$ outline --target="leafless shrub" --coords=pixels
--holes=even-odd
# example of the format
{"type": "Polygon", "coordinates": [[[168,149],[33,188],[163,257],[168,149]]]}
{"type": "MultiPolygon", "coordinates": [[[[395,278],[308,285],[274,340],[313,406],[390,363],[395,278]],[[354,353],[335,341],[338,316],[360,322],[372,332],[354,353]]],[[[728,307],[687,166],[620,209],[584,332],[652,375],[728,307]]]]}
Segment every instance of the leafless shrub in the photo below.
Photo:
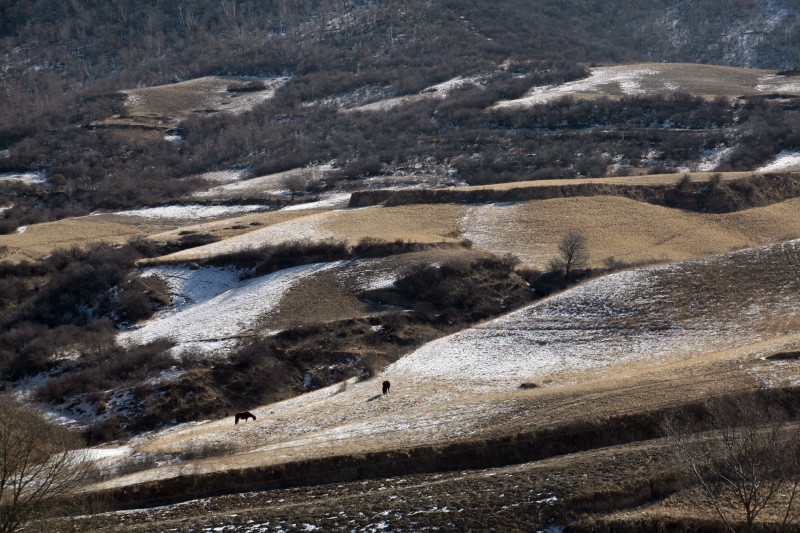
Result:
{"type": "Polygon", "coordinates": [[[589,257],[587,240],[583,233],[574,229],[570,229],[562,238],[557,247],[559,255],[550,260],[550,270],[562,273],[565,279],[569,280],[575,271],[584,268],[588,262],[589,257]]]}
{"type": "Polygon", "coordinates": [[[768,511],[781,517],[781,530],[796,522],[800,514],[798,499],[800,488],[800,435],[796,426],[788,423],[786,413],[760,397],[709,401],[699,414],[680,413],[664,421],[663,428],[686,471],[700,486],[702,495],[730,531],[753,531],[756,520],[768,511]]]}
{"type": "Polygon", "coordinates": [[[158,455],[149,453],[136,453],[116,463],[113,469],[105,475],[107,477],[121,476],[154,468],[158,465],[158,455]]]}
{"type": "Polygon", "coordinates": [[[0,532],[9,533],[17,530],[32,519],[46,514],[50,502],[70,495],[87,480],[90,470],[87,456],[72,451],[82,446],[80,439],[66,429],[48,422],[32,411],[23,407],[7,396],[1,396],[0,401],[0,488],[0,532]]]}
{"type": "Polygon", "coordinates": [[[204,459],[212,457],[216,457],[233,453],[235,450],[229,443],[221,442],[196,442],[190,444],[189,448],[180,455],[180,458],[185,461],[204,459]]]}
{"type": "Polygon", "coordinates": [[[367,355],[357,362],[357,366],[363,369],[363,373],[359,377],[359,381],[365,381],[375,377],[378,375],[388,366],[389,362],[382,357],[375,355],[367,355]]]}
{"type": "Polygon", "coordinates": [[[246,82],[236,82],[230,83],[227,87],[227,92],[237,93],[241,93],[263,91],[266,87],[265,83],[261,80],[251,80],[246,82]]]}
{"type": "Polygon", "coordinates": [[[283,184],[291,193],[292,198],[307,192],[311,183],[311,177],[309,173],[303,172],[296,172],[283,179],[283,184]]]}

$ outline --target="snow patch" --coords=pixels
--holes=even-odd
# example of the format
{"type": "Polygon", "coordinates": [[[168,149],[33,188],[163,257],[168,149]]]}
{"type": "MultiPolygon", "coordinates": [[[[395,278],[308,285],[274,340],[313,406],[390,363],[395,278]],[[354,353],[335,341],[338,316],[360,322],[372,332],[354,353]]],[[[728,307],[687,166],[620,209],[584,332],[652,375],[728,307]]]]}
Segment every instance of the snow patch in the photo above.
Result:
{"type": "Polygon", "coordinates": [[[197,269],[179,266],[158,266],[146,268],[142,272],[141,277],[156,276],[163,279],[169,286],[171,298],[171,306],[169,310],[163,312],[159,316],[164,316],[177,313],[189,305],[194,305],[205,302],[237,286],[244,271],[231,267],[222,268],[208,267],[197,269]]]}
{"type": "Polygon", "coordinates": [[[207,181],[217,183],[223,183],[225,184],[240,181],[247,177],[250,171],[243,169],[239,169],[235,170],[213,171],[204,173],[196,176],[207,181]]]}
{"type": "Polygon", "coordinates": [[[325,178],[327,174],[333,170],[333,166],[328,164],[311,167],[299,168],[283,172],[246,179],[229,180],[225,183],[205,191],[195,193],[195,197],[210,197],[230,195],[258,191],[268,192],[274,194],[292,194],[286,190],[286,181],[298,178],[304,178],[311,182],[318,182],[325,178]]]}
{"type": "Polygon", "coordinates": [[[480,76],[469,76],[465,77],[457,77],[435,85],[423,89],[420,93],[389,98],[345,110],[346,111],[387,111],[400,106],[422,100],[433,98],[444,98],[452,91],[465,85],[478,85],[483,78],[480,76]]]}
{"type": "Polygon", "coordinates": [[[38,172],[10,173],[0,173],[0,181],[19,181],[29,185],[46,184],[46,174],[43,170],[38,172]]]}
{"type": "Polygon", "coordinates": [[[787,152],[785,151],[778,154],[775,161],[756,170],[758,171],[763,172],[779,171],[799,167],[800,165],[800,152],[787,152]]]}
{"type": "Polygon", "coordinates": [[[178,355],[194,349],[206,352],[231,349],[241,337],[252,333],[252,328],[257,325],[259,319],[275,309],[289,289],[311,274],[329,269],[339,263],[319,263],[290,268],[261,277],[241,282],[227,290],[206,299],[202,299],[223,288],[228,281],[224,279],[209,283],[206,289],[188,290],[200,301],[190,301],[187,297],[184,305],[176,311],[170,311],[158,315],[137,329],[120,333],[116,339],[123,345],[139,345],[166,338],[176,343],[173,354],[178,355]]]}
{"type": "MultiPolygon", "coordinates": [[[[776,287],[772,294],[747,293],[732,312],[728,301],[706,302],[694,310],[695,301],[687,294],[675,293],[672,280],[702,276],[704,260],[699,260],[616,273],[592,281],[502,317],[427,344],[390,366],[387,375],[398,374],[412,375],[416,378],[456,383],[473,382],[472,390],[506,388],[527,379],[575,371],[592,369],[638,360],[659,360],[690,357],[699,354],[741,346],[759,340],[757,324],[772,313],[788,317],[799,316],[798,297],[790,296],[792,288],[776,287]]],[[[800,241],[794,241],[784,246],[797,247],[800,241]]]]}
{"type": "Polygon", "coordinates": [[[290,211],[316,209],[322,208],[343,207],[349,203],[350,193],[336,193],[328,196],[318,201],[288,206],[280,210],[285,211],[290,211]]]}
{"type": "Polygon", "coordinates": [[[701,161],[697,166],[696,170],[702,172],[709,172],[714,170],[722,161],[726,157],[733,151],[733,147],[728,147],[724,148],[720,148],[713,150],[704,151],[702,154],[703,157],[701,161]]]}
{"type": "Polygon", "coordinates": [[[192,220],[228,216],[245,213],[249,213],[267,210],[270,208],[263,205],[229,205],[209,206],[198,204],[189,204],[185,205],[172,205],[156,207],[142,208],[133,210],[114,212],[115,215],[137,217],[149,219],[188,219],[192,220]]]}
{"type": "Polygon", "coordinates": [[[633,69],[629,66],[613,66],[611,67],[599,67],[591,69],[591,75],[587,78],[556,86],[550,85],[537,87],[530,90],[527,95],[519,99],[497,102],[497,107],[522,107],[540,104],[569,95],[580,93],[599,93],[605,88],[616,85],[623,94],[630,95],[642,94],[641,81],[644,77],[658,75],[661,71],[654,68],[645,68],[633,69]]]}

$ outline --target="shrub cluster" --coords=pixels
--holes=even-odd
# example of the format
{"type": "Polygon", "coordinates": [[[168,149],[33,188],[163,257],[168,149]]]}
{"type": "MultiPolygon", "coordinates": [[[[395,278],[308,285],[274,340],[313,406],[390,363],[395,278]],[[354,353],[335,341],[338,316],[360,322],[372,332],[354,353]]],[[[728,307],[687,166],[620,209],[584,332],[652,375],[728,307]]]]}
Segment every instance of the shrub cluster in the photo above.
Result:
{"type": "Polygon", "coordinates": [[[66,351],[94,351],[113,342],[115,324],[145,319],[168,302],[167,287],[156,279],[142,279],[132,275],[136,260],[142,257],[136,248],[129,246],[116,247],[100,244],[84,249],[76,247],[66,250],[57,250],[45,259],[35,263],[26,261],[16,264],[0,261],[0,379],[16,379],[45,369],[53,364],[53,355],[66,351]]]}

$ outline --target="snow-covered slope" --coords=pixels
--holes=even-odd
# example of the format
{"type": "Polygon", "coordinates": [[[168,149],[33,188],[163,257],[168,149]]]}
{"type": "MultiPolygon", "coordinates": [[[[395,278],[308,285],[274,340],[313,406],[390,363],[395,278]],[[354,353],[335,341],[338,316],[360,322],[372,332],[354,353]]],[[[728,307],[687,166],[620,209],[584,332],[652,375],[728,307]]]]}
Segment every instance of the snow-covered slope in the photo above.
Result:
{"type": "Polygon", "coordinates": [[[602,96],[616,97],[661,94],[673,94],[677,92],[685,92],[706,97],[723,96],[728,97],[774,93],[798,93],[800,89],[800,79],[796,76],[777,75],[774,71],[682,63],[643,63],[639,64],[593,67],[589,77],[559,85],[534,87],[522,98],[499,102],[496,106],[502,108],[522,108],[545,103],[567,96],[578,98],[596,98],[602,96]]]}
{"type": "MultiPolygon", "coordinates": [[[[727,386],[728,380],[741,379],[720,369],[758,377],[749,368],[760,363],[776,339],[800,340],[800,240],[707,258],[613,274],[589,282],[518,311],[426,345],[390,366],[377,379],[322,389],[286,401],[252,410],[258,419],[235,427],[230,419],[173,428],[133,443],[139,452],[177,453],[199,444],[250,452],[245,456],[218,459],[193,466],[195,472],[259,464],[279,463],[304,458],[408,446],[476,436],[515,420],[515,414],[530,413],[532,423],[561,416],[577,416],[575,401],[565,401],[565,394],[585,395],[598,380],[612,380],[610,403],[598,405],[581,404],[580,410],[616,413],[621,399],[613,391],[632,380],[671,381],[667,386],[637,390],[641,401],[654,405],[682,394],[675,377],[683,373],[682,383],[690,382],[697,364],[712,373],[711,381],[702,382],[702,388],[727,386]],[[523,380],[540,384],[533,396],[518,391],[523,380]],[[380,395],[380,382],[389,379],[393,387],[388,397],[380,395]]],[[[181,475],[180,464],[112,482],[122,484],[181,475]]]]}
{"type": "Polygon", "coordinates": [[[159,275],[167,280],[176,294],[177,306],[156,317],[137,329],[121,333],[117,339],[123,344],[142,344],[165,338],[177,343],[175,350],[178,354],[188,350],[204,352],[219,351],[231,347],[241,335],[249,334],[260,318],[276,307],[287,291],[305,277],[331,267],[333,263],[325,263],[295,267],[243,282],[237,282],[238,273],[228,269],[207,269],[195,270],[179,267],[157,267],[148,270],[147,275],[159,275]]]}

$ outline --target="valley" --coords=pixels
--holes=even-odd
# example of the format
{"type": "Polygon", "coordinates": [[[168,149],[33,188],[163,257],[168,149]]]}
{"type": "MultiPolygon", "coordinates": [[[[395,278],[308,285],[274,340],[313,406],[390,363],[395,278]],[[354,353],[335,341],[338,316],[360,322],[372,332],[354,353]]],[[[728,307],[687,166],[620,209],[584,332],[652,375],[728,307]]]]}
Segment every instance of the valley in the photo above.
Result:
{"type": "Polygon", "coordinates": [[[0,531],[282,532],[295,531],[782,531],[797,527],[800,312],[800,91],[795,6],[786,0],[739,2],[496,2],[412,1],[151,2],[43,2],[0,6],[0,383],[0,455],[20,445],[35,459],[0,476],[0,531]],[[46,469],[23,482],[26,465],[59,465],[81,471],[50,493],[46,469]],[[733,480],[771,488],[750,515],[730,487],[733,480]],[[752,464],[752,477],[725,470],[725,446],[752,464]]]}

